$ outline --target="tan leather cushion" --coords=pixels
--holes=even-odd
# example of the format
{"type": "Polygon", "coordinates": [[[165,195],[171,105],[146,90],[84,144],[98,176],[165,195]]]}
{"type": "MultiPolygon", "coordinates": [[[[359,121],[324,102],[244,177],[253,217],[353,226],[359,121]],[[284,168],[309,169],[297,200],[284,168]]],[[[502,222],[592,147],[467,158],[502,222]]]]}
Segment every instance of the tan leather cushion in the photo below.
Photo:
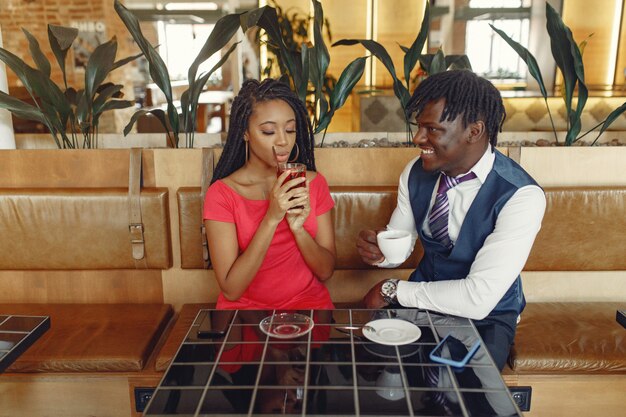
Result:
{"type": "Polygon", "coordinates": [[[87,372],[110,371],[139,371],[143,368],[157,341],[173,313],[171,306],[162,304],[96,304],[92,305],[72,304],[0,304],[0,312],[5,314],[40,315],[50,316],[50,329],[10,366],[6,372],[87,372]]]}
{"type": "Polygon", "coordinates": [[[169,365],[186,335],[190,327],[198,313],[201,309],[215,308],[215,304],[203,303],[205,304],[187,304],[183,305],[176,321],[165,342],[156,357],[155,369],[158,371],[164,371],[169,365]]]}
{"type": "MultiPolygon", "coordinates": [[[[360,230],[384,228],[397,204],[397,187],[383,186],[336,186],[331,188],[331,195],[336,204],[333,210],[333,217],[337,254],[336,269],[367,269],[378,268],[364,263],[356,250],[356,240],[360,230]]],[[[415,249],[411,257],[399,268],[415,268],[424,253],[419,240],[415,245],[415,249]]]]}
{"type": "MultiPolygon", "coordinates": [[[[626,259],[624,255],[623,236],[626,229],[626,187],[571,187],[546,189],[547,209],[540,230],[524,270],[533,271],[555,271],[626,270],[626,259]]],[[[359,231],[370,228],[384,228],[397,204],[397,188],[392,186],[331,186],[331,194],[335,202],[333,213],[337,250],[337,269],[368,269],[373,268],[362,262],[356,250],[355,243],[359,231]]],[[[202,268],[201,237],[200,233],[201,211],[199,187],[180,188],[178,195],[180,218],[181,259],[183,268],[202,268]]],[[[423,254],[422,246],[417,241],[414,253],[401,268],[414,268],[423,254]]]]}
{"type": "Polygon", "coordinates": [[[202,216],[202,205],[200,187],[182,187],[177,192],[177,196],[179,212],[179,230],[181,263],[181,267],[185,269],[204,269],[202,253],[202,238],[201,234],[202,216]]]}
{"type": "MultiPolygon", "coordinates": [[[[135,269],[135,264],[132,256],[129,229],[128,191],[123,188],[55,189],[16,188],[12,189],[0,189],[0,269],[16,270],[111,269],[135,269]]],[[[141,198],[142,219],[144,228],[145,251],[148,268],[165,269],[172,266],[170,239],[168,196],[167,188],[142,189],[141,198]]]]}
{"type": "Polygon", "coordinates": [[[616,320],[616,309],[624,309],[624,303],[577,303],[529,303],[522,314],[522,319],[518,326],[514,345],[510,358],[511,366],[516,373],[626,373],[626,331],[616,320]]]}
{"type": "Polygon", "coordinates": [[[529,258],[524,269],[531,271],[583,271],[626,270],[626,247],[623,242],[626,232],[626,187],[572,187],[568,188],[546,188],[547,209],[542,223],[542,227],[537,237],[529,258]]]}

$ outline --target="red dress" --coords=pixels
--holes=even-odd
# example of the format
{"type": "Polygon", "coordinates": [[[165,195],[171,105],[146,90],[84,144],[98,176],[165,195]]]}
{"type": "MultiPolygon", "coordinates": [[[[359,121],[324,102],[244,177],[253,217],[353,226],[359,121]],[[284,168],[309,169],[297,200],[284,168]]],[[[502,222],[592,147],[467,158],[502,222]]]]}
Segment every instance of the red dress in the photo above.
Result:
{"type": "MultiPolygon", "coordinates": [[[[217,303],[217,308],[224,309],[330,309],[334,308],[328,291],[324,284],[317,279],[305,262],[287,222],[284,218],[277,227],[263,262],[254,278],[242,296],[237,301],[229,301],[220,293],[217,303]]],[[[269,207],[269,200],[250,200],[241,196],[219,179],[211,185],[207,191],[205,200],[203,218],[210,220],[233,223],[236,227],[239,248],[242,253],[247,248],[269,207]]],[[[317,232],[317,217],[331,210],[334,206],[325,177],[318,173],[309,185],[311,212],[304,224],[305,229],[314,239],[317,232]]]]}

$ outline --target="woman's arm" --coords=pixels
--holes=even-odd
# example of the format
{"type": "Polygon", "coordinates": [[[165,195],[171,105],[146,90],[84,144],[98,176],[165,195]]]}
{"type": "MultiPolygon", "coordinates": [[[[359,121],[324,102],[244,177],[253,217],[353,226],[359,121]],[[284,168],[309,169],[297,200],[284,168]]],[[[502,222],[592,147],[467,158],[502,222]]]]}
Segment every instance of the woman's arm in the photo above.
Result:
{"type": "Polygon", "coordinates": [[[318,278],[322,281],[329,279],[333,274],[336,260],[336,254],[334,230],[332,222],[331,212],[329,211],[317,217],[318,229],[315,239],[302,227],[292,230],[297,245],[307,265],[318,278]]]}
{"type": "Polygon", "coordinates": [[[278,223],[267,222],[264,218],[246,250],[240,254],[235,224],[210,220],[205,220],[206,233],[213,267],[218,284],[226,299],[233,301],[239,299],[253,280],[261,265],[273,237],[278,223]]]}

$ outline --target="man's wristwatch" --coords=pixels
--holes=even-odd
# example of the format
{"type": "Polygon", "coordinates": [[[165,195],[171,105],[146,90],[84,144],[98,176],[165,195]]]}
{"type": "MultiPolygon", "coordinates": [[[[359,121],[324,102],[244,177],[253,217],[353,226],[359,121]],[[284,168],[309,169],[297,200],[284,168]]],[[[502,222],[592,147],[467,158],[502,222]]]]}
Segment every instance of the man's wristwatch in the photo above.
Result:
{"type": "Polygon", "coordinates": [[[388,279],[383,282],[380,291],[382,297],[387,304],[397,304],[397,289],[398,279],[388,279]]]}

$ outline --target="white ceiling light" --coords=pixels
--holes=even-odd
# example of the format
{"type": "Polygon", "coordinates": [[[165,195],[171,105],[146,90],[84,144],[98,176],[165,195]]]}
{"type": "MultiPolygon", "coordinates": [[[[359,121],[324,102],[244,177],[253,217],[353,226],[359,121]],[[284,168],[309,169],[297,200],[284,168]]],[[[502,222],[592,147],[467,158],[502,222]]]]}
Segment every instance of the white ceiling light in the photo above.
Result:
{"type": "Polygon", "coordinates": [[[164,6],[166,10],[218,10],[218,5],[213,2],[197,2],[199,3],[192,2],[188,2],[184,3],[180,2],[174,3],[168,3],[164,6]]]}

